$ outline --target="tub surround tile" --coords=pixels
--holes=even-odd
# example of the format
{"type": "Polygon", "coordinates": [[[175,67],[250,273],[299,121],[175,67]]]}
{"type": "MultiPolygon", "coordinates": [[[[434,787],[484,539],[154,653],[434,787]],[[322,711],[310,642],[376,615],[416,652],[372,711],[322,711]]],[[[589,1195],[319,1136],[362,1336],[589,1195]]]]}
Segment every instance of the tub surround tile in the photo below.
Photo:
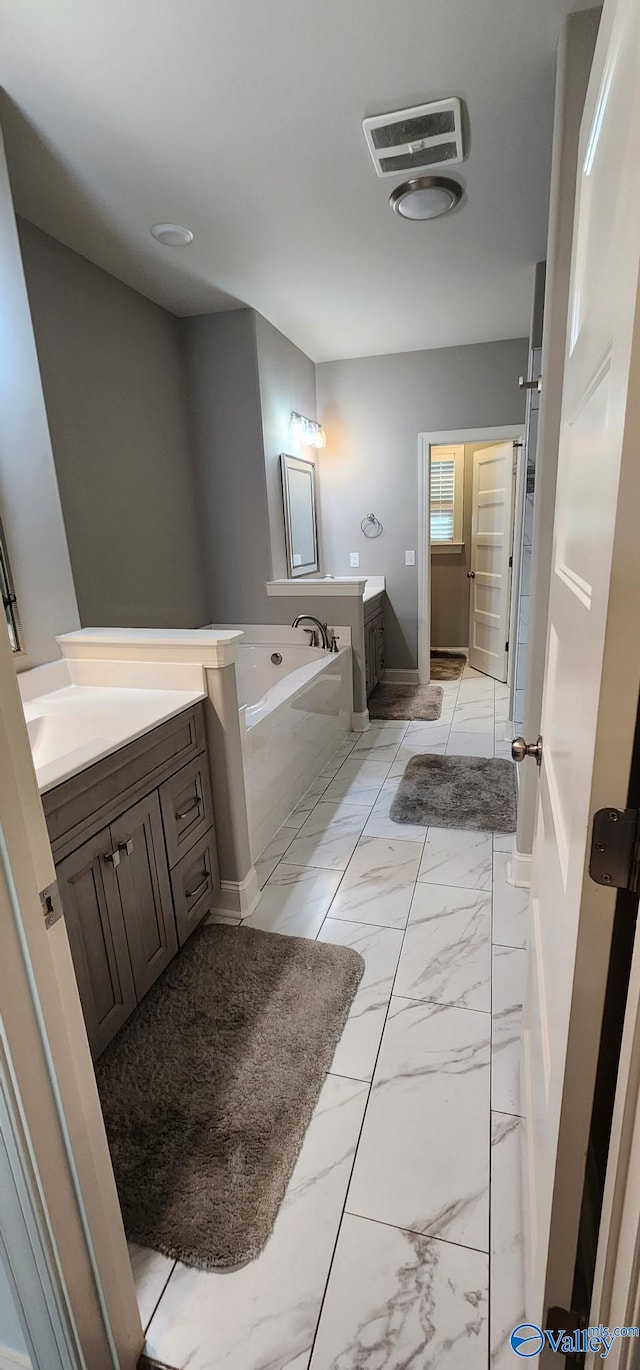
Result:
{"type": "Polygon", "coordinates": [[[178,1263],[147,1335],[147,1355],[182,1370],[255,1370],[259,1367],[281,1370],[304,1364],[310,1352],[368,1092],[367,1084],[329,1075],[323,1088],[273,1232],[261,1255],[242,1269],[229,1273],[201,1272],[178,1263]]]}
{"type": "Polygon", "coordinates": [[[521,1115],[520,1074],[520,1062],[523,1006],[526,983],[527,955],[526,950],[494,945],[493,950],[492,1055],[492,1107],[501,1112],[521,1115]]]}
{"type": "Polygon", "coordinates": [[[364,957],[365,971],[331,1066],[331,1073],[367,1081],[372,1078],[402,944],[402,931],[389,928],[340,921],[328,916],[318,936],[318,940],[353,948],[364,957]]]}
{"type": "Polygon", "coordinates": [[[364,829],[363,836],[368,837],[379,837],[411,842],[419,841],[423,844],[427,833],[426,825],[398,823],[390,818],[390,808],[398,788],[400,782],[398,778],[386,781],[382,788],[364,829]]]}
{"type": "Polygon", "coordinates": [[[493,848],[491,834],[466,830],[429,828],[418,877],[419,883],[429,883],[491,891],[492,879],[493,848]]]}
{"type": "Polygon", "coordinates": [[[491,1122],[491,1241],[490,1264],[491,1294],[490,1341],[491,1370],[513,1370],[514,1356],[509,1341],[512,1329],[525,1320],[523,1237],[522,1215],[521,1150],[524,1141],[522,1118],[494,1111],[491,1122]]]}
{"type": "Polygon", "coordinates": [[[491,893],[461,888],[417,884],[394,990],[395,994],[407,998],[472,1009],[489,1014],[491,1007],[491,893]]]}
{"type": "Polygon", "coordinates": [[[323,922],[339,884],[341,876],[339,872],[281,862],[263,890],[260,900],[254,913],[244,921],[244,926],[295,936],[315,938],[323,922]]]}
{"type": "Polygon", "coordinates": [[[509,855],[506,851],[495,850],[493,859],[494,873],[493,898],[493,920],[492,939],[495,944],[522,948],[526,946],[529,929],[530,903],[530,889],[512,886],[506,878],[509,855]]]}
{"type": "Polygon", "coordinates": [[[175,1262],[156,1252],[129,1241],[128,1250],[136,1291],[138,1306],[143,1329],[147,1327],[174,1267],[175,1262]]]}
{"type": "Polygon", "coordinates": [[[476,1370],[487,1365],[488,1319],[488,1281],[487,1258],[485,1254],[346,1214],[343,1220],[311,1363],[310,1370],[354,1370],[370,1366],[372,1370],[397,1370],[415,1366],[415,1370],[476,1370]]]}
{"type": "Polygon", "coordinates": [[[488,1247],[489,1161],[489,1018],[485,1014],[421,1003],[392,997],[347,1201],[347,1212],[485,1251],[488,1247]]]}
{"type": "Polygon", "coordinates": [[[358,843],[331,907],[331,918],[404,929],[406,925],[422,850],[422,843],[363,836],[358,843]]]}
{"type": "Polygon", "coordinates": [[[287,853],[292,864],[313,866],[345,871],[367,819],[369,807],[340,800],[325,802],[321,800],[314,808],[290,846],[287,853]]]}

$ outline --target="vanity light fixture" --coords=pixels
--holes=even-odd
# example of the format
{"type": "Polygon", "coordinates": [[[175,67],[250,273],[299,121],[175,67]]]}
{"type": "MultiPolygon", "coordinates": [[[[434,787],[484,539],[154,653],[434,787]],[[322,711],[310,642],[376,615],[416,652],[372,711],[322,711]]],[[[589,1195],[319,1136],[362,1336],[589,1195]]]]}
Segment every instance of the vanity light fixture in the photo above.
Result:
{"type": "Polygon", "coordinates": [[[321,424],[292,410],[291,415],[290,426],[292,438],[303,446],[307,447],[322,448],[326,445],[326,434],[321,424]]]}
{"type": "Polygon", "coordinates": [[[167,223],[160,223],[152,226],[151,231],[152,236],[163,245],[175,247],[183,247],[188,245],[194,240],[194,233],[189,229],[179,225],[167,223]]]}
{"type": "Polygon", "coordinates": [[[406,181],[394,189],[389,198],[389,203],[392,210],[403,218],[417,221],[434,219],[450,212],[460,203],[463,193],[462,187],[456,180],[435,176],[423,176],[406,181]]]}

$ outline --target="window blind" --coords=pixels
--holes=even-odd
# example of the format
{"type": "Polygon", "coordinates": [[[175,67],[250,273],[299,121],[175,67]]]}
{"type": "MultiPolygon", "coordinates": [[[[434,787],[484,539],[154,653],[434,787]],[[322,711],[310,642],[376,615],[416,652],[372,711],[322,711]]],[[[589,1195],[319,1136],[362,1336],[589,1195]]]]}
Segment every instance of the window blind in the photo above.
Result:
{"type": "Polygon", "coordinates": [[[455,529],[455,457],[433,460],[431,464],[431,541],[440,543],[445,542],[453,542],[455,529]]]}

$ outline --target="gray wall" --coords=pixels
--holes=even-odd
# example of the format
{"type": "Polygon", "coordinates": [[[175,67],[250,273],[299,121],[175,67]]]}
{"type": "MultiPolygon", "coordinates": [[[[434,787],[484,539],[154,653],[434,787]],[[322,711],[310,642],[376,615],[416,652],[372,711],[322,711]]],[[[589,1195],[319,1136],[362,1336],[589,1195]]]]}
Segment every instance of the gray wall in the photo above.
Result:
{"type": "Polygon", "coordinates": [[[270,577],[269,527],[254,315],[252,310],[242,309],[228,313],[194,317],[181,321],[186,348],[192,438],[205,565],[207,619],[213,622],[266,622],[262,611],[266,598],[263,582],[270,577]]]}
{"type": "MultiPolygon", "coordinates": [[[[304,454],[292,446],[290,418],[292,410],[312,419],[316,417],[315,367],[312,361],[287,338],[256,312],[255,322],[266,481],[270,532],[272,577],[279,578],[288,576],[287,568],[279,455],[284,451],[296,456],[304,454]]],[[[314,455],[307,450],[304,455],[307,459],[314,455]]]]}
{"type": "Polygon", "coordinates": [[[83,625],[161,626],[190,627],[207,621],[190,456],[185,384],[178,322],[172,315],[26,222],[19,223],[20,240],[76,592],[83,625]]]}
{"type": "Polygon", "coordinates": [[[4,527],[21,616],[24,655],[15,658],[17,669],[27,669],[59,656],[54,636],[80,626],[49,433],[3,145],[0,134],[0,289],[2,297],[2,364],[0,370],[0,514],[4,527]]]}
{"type": "Polygon", "coordinates": [[[315,418],[315,369],[311,360],[268,322],[249,308],[229,313],[196,317],[181,321],[187,360],[188,389],[198,502],[205,559],[206,595],[210,622],[270,623],[290,621],[288,604],[266,597],[265,580],[287,576],[279,455],[285,450],[298,455],[292,446],[289,421],[292,409],[315,418]]]}
{"type": "Polygon", "coordinates": [[[327,432],[327,446],[320,456],[320,495],[323,531],[324,569],[333,574],[353,574],[349,566],[349,551],[360,552],[360,573],[387,576],[388,601],[385,624],[387,665],[395,669],[417,667],[417,569],[404,566],[404,550],[418,548],[418,433],[518,424],[524,418],[524,397],[517,383],[526,366],[528,343],[525,339],[324,363],[316,367],[318,415],[327,432]],[[383,522],[385,531],[377,540],[367,540],[359,530],[362,517],[372,510],[383,522]]]}

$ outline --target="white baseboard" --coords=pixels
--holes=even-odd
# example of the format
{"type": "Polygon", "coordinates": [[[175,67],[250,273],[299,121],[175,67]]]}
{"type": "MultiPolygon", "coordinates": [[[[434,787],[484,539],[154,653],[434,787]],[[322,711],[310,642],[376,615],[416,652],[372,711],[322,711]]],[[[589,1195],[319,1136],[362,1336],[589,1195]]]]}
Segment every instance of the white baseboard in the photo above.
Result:
{"type": "Polygon", "coordinates": [[[370,725],[370,721],[368,708],[361,712],[352,712],[351,719],[351,730],[354,732],[362,732],[367,731],[370,725]]]}
{"type": "Polygon", "coordinates": [[[391,683],[406,684],[419,683],[419,674],[418,669],[397,669],[391,668],[385,670],[384,677],[385,683],[391,683]]]}
{"type": "Polygon", "coordinates": [[[254,865],[241,882],[225,880],[221,880],[221,887],[214,911],[235,913],[244,918],[248,916],[255,910],[261,894],[254,865]]]}
{"type": "Polygon", "coordinates": [[[0,1370],[31,1370],[32,1364],[28,1356],[15,1352],[8,1348],[0,1346],[0,1370]]]}
{"type": "Polygon", "coordinates": [[[532,855],[521,853],[514,849],[507,863],[506,870],[506,876],[508,883],[517,887],[524,888],[529,888],[531,884],[532,855]]]}

